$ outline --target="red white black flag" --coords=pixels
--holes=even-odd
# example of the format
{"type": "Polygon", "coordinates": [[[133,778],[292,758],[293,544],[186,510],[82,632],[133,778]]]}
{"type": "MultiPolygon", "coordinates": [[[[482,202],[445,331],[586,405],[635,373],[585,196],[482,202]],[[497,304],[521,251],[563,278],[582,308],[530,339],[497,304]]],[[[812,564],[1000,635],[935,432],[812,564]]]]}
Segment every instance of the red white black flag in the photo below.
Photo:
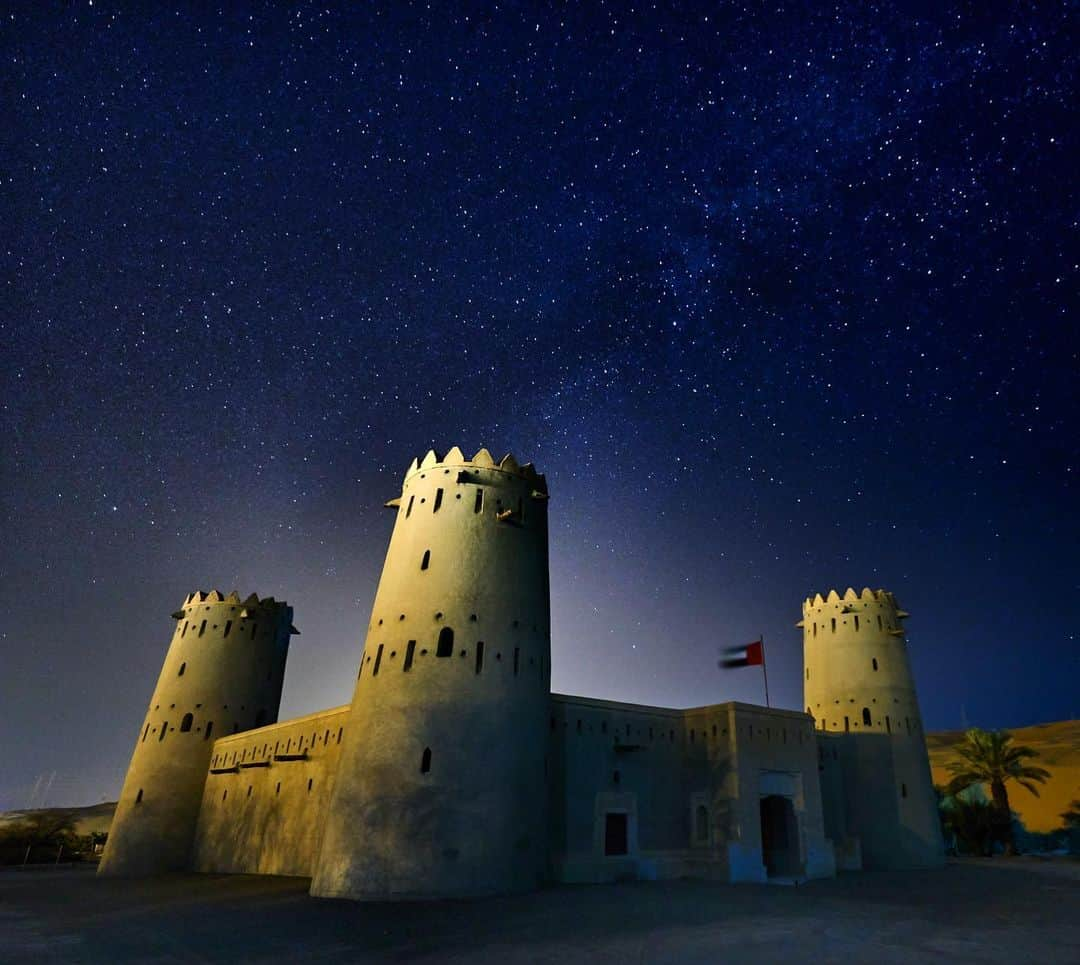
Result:
{"type": "Polygon", "coordinates": [[[724,668],[733,668],[760,665],[764,665],[763,642],[759,640],[743,646],[728,648],[723,651],[724,655],[719,665],[724,668]]]}

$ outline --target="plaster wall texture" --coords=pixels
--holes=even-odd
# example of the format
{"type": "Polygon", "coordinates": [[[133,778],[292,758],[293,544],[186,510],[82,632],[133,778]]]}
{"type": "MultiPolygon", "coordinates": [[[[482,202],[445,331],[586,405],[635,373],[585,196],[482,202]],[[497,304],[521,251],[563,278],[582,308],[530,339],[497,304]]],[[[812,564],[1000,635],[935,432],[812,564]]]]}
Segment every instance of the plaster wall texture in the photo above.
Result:
{"type": "MultiPolygon", "coordinates": [[[[841,596],[834,590],[803,602],[804,670],[804,702],[820,729],[830,737],[822,746],[836,749],[842,777],[846,837],[857,837],[864,867],[887,869],[942,866],[944,858],[937,807],[902,623],[908,614],[900,609],[892,593],[865,589],[858,595],[851,587],[841,596]]],[[[837,846],[850,851],[851,843],[841,838],[837,846]]]]}
{"type": "Polygon", "coordinates": [[[551,784],[552,836],[552,877],[562,881],[610,881],[628,877],[661,878],[690,875],[728,880],[766,880],[766,869],[762,861],[759,804],[766,775],[780,775],[785,782],[778,792],[791,798],[798,827],[799,876],[820,878],[834,873],[832,848],[825,836],[817,774],[816,744],[809,719],[803,714],[728,703],[683,711],[553,694],[550,721],[551,757],[556,763],[551,784]],[[626,855],[605,854],[605,816],[608,812],[628,814],[626,855]]]}
{"type": "Polygon", "coordinates": [[[311,887],[312,895],[365,899],[493,894],[532,889],[544,878],[547,860],[547,795],[545,781],[550,669],[550,640],[546,486],[542,476],[506,457],[497,465],[484,449],[468,461],[456,447],[441,460],[432,452],[407,472],[400,497],[388,503],[397,516],[369,624],[323,840],[311,887]]]}
{"type": "Polygon", "coordinates": [[[348,705],[224,738],[215,743],[204,790],[193,850],[192,869],[203,872],[311,876],[315,864],[338,764],[348,710],[348,705]]]}
{"type": "Polygon", "coordinates": [[[191,593],[174,616],[176,627],[152,698],[140,729],[98,873],[105,875],[141,875],[187,869],[214,735],[247,729],[277,719],[293,613],[285,603],[251,596],[242,602],[237,594],[191,593]]]}

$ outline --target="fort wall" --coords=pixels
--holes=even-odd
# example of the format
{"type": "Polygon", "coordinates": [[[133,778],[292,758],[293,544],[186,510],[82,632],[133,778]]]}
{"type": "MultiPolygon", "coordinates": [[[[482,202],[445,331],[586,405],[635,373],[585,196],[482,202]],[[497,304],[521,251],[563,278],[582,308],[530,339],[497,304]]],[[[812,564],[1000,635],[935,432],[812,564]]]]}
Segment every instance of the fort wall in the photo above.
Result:
{"type": "Polygon", "coordinates": [[[317,856],[337,769],[348,710],[347,705],[217,740],[214,745],[202,799],[193,855],[193,870],[205,872],[311,876],[317,856]]]}

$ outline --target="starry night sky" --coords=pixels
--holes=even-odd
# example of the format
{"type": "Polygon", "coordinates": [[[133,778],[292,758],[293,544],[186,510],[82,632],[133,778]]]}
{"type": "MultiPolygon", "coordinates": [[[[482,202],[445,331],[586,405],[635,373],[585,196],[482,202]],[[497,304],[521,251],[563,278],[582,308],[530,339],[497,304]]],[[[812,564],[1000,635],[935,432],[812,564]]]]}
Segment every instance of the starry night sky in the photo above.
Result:
{"type": "Polygon", "coordinates": [[[26,805],[41,774],[53,804],[114,800],[174,626],[169,614],[193,588],[284,596],[297,610],[282,717],[347,702],[393,517],[384,508],[413,456],[458,445],[534,461],[550,482],[554,690],[671,706],[764,699],[758,670],[718,671],[717,650],[764,635],[774,704],[801,707],[801,600],[831,587],[889,587],[911,613],[908,640],[927,728],[1018,725],[1079,715],[1077,470],[1077,24],[1074,4],[751,5],[669,12],[649,6],[413,5],[345,12],[331,4],[130,6],[95,3],[9,5],[0,24],[0,269],[0,603],[0,808],[26,805]]]}

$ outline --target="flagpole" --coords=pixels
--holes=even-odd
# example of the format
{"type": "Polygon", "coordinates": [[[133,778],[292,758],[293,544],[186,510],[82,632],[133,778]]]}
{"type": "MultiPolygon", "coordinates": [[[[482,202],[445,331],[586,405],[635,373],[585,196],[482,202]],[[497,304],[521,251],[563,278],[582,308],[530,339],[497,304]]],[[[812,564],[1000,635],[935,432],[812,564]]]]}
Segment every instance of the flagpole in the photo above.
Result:
{"type": "Polygon", "coordinates": [[[767,673],[767,662],[765,658],[765,653],[763,639],[763,634],[759,638],[762,648],[762,662],[764,681],[766,705],[768,709],[770,706],[767,673]]]}

